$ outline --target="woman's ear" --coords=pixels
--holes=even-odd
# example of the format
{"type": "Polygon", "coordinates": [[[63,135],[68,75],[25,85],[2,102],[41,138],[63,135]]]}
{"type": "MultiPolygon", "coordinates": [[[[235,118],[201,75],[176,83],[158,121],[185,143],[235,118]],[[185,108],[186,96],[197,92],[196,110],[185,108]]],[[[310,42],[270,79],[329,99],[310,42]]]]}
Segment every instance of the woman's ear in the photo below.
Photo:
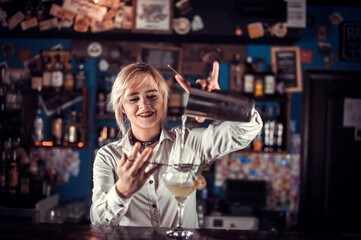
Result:
{"type": "Polygon", "coordinates": [[[123,105],[121,109],[122,113],[126,114],[125,113],[125,112],[123,107],[123,105]]]}

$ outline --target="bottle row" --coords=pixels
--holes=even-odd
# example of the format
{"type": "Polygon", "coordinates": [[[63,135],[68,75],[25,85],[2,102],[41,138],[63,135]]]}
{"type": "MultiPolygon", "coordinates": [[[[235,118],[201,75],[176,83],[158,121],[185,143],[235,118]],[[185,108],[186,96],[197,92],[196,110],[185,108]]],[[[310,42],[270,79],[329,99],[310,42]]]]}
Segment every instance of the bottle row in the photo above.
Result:
{"type": "Polygon", "coordinates": [[[39,101],[34,120],[33,141],[35,146],[69,146],[84,147],[85,139],[85,135],[81,128],[80,123],[78,119],[78,115],[81,115],[81,111],[79,114],[76,110],[71,110],[70,115],[64,116],[62,112],[60,107],[58,107],[54,116],[52,120],[51,134],[51,138],[45,138],[45,122],[44,117],[42,111],[42,106],[39,101]]]}
{"type": "Polygon", "coordinates": [[[99,129],[98,134],[98,148],[99,148],[107,144],[117,140],[121,138],[122,136],[122,132],[118,130],[116,126],[103,126],[99,129]]]}
{"type": "Polygon", "coordinates": [[[0,169],[0,205],[11,207],[25,207],[29,208],[34,207],[36,202],[55,193],[56,175],[52,169],[45,168],[45,162],[42,160],[29,160],[26,156],[25,152],[22,148],[19,147],[15,148],[5,149],[1,152],[0,169]]]}
{"type": "Polygon", "coordinates": [[[244,64],[241,60],[240,54],[235,54],[234,59],[231,64],[230,75],[230,87],[231,91],[251,97],[259,97],[280,95],[284,95],[284,83],[278,80],[272,69],[272,65],[270,64],[268,65],[268,69],[264,71],[263,63],[262,59],[257,59],[256,63],[253,62],[253,58],[249,56],[246,58],[246,62],[244,64]]]}
{"type": "Polygon", "coordinates": [[[284,143],[283,138],[284,140],[284,124],[280,122],[276,122],[275,120],[269,120],[264,123],[264,125],[263,130],[257,135],[249,146],[247,150],[251,150],[251,149],[256,152],[280,152],[285,150],[284,143]]]}
{"type": "Polygon", "coordinates": [[[7,111],[14,111],[19,110],[22,108],[23,104],[23,95],[21,89],[21,87],[17,87],[15,83],[10,84],[12,85],[8,85],[2,84],[0,82],[0,112],[7,111]]]}
{"type": "Polygon", "coordinates": [[[33,67],[31,69],[31,88],[35,90],[50,89],[57,91],[63,90],[68,91],[80,91],[86,85],[87,79],[87,74],[85,70],[85,65],[83,60],[73,59],[76,64],[75,68],[72,67],[72,59],[66,53],[68,52],[58,51],[50,52],[45,50],[42,55],[41,66],[33,67]]]}
{"type": "Polygon", "coordinates": [[[106,76],[102,77],[98,85],[97,96],[97,101],[96,112],[99,117],[103,116],[107,114],[114,114],[114,113],[109,104],[111,89],[111,87],[115,79],[115,76],[106,76]]]}

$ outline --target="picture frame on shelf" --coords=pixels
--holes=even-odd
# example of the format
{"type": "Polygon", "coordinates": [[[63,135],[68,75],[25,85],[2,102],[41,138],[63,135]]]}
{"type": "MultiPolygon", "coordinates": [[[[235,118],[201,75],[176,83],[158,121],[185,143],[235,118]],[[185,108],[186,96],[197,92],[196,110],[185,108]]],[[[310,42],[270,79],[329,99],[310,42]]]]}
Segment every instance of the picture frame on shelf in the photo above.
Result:
{"type": "Polygon", "coordinates": [[[134,24],[133,31],[136,32],[152,33],[163,34],[168,34],[172,33],[173,6],[173,0],[133,0],[134,4],[133,3],[134,9],[134,24]]]}
{"type": "Polygon", "coordinates": [[[139,50],[137,58],[138,62],[144,62],[149,64],[153,66],[158,69],[161,73],[166,74],[175,74],[167,67],[168,63],[172,67],[179,72],[181,72],[182,54],[182,48],[174,46],[163,46],[148,44],[142,44],[139,46],[139,50]]]}
{"type": "Polygon", "coordinates": [[[285,85],[285,92],[291,93],[292,92],[301,92],[303,88],[302,85],[301,58],[300,60],[300,48],[297,46],[289,46],[285,47],[271,47],[271,55],[273,70],[275,74],[279,81],[283,81],[285,85]]]}

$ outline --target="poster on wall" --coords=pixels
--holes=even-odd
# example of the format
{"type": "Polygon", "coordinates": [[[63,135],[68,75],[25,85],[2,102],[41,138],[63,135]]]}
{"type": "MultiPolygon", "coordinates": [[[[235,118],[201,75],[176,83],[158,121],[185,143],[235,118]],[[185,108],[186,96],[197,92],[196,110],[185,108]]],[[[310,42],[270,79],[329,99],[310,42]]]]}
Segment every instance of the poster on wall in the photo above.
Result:
{"type": "Polygon", "coordinates": [[[300,48],[297,46],[292,46],[290,47],[272,47],[271,50],[272,63],[273,67],[273,71],[276,75],[279,81],[283,81],[285,85],[285,92],[302,92],[302,80],[301,69],[300,52],[300,48]]]}
{"type": "Polygon", "coordinates": [[[166,33],[172,33],[172,27],[171,27],[173,15],[172,0],[136,0],[135,2],[134,27],[133,31],[138,32],[166,33]]]}
{"type": "Polygon", "coordinates": [[[339,43],[340,55],[342,60],[351,61],[361,61],[361,46],[360,42],[361,36],[361,23],[354,23],[346,22],[341,25],[340,32],[340,39],[339,43]]]}

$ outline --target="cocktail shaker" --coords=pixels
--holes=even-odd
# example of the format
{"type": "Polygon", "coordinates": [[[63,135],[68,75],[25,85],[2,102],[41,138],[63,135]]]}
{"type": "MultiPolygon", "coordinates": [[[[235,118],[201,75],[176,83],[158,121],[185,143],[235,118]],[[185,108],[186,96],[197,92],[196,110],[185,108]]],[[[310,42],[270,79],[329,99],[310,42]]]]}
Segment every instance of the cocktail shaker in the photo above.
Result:
{"type": "Polygon", "coordinates": [[[244,96],[234,94],[226,91],[218,90],[207,91],[191,86],[186,107],[184,114],[188,116],[195,117],[202,117],[207,119],[216,120],[238,121],[243,122],[249,122],[251,118],[251,111],[254,106],[254,100],[251,99],[244,96]]]}

